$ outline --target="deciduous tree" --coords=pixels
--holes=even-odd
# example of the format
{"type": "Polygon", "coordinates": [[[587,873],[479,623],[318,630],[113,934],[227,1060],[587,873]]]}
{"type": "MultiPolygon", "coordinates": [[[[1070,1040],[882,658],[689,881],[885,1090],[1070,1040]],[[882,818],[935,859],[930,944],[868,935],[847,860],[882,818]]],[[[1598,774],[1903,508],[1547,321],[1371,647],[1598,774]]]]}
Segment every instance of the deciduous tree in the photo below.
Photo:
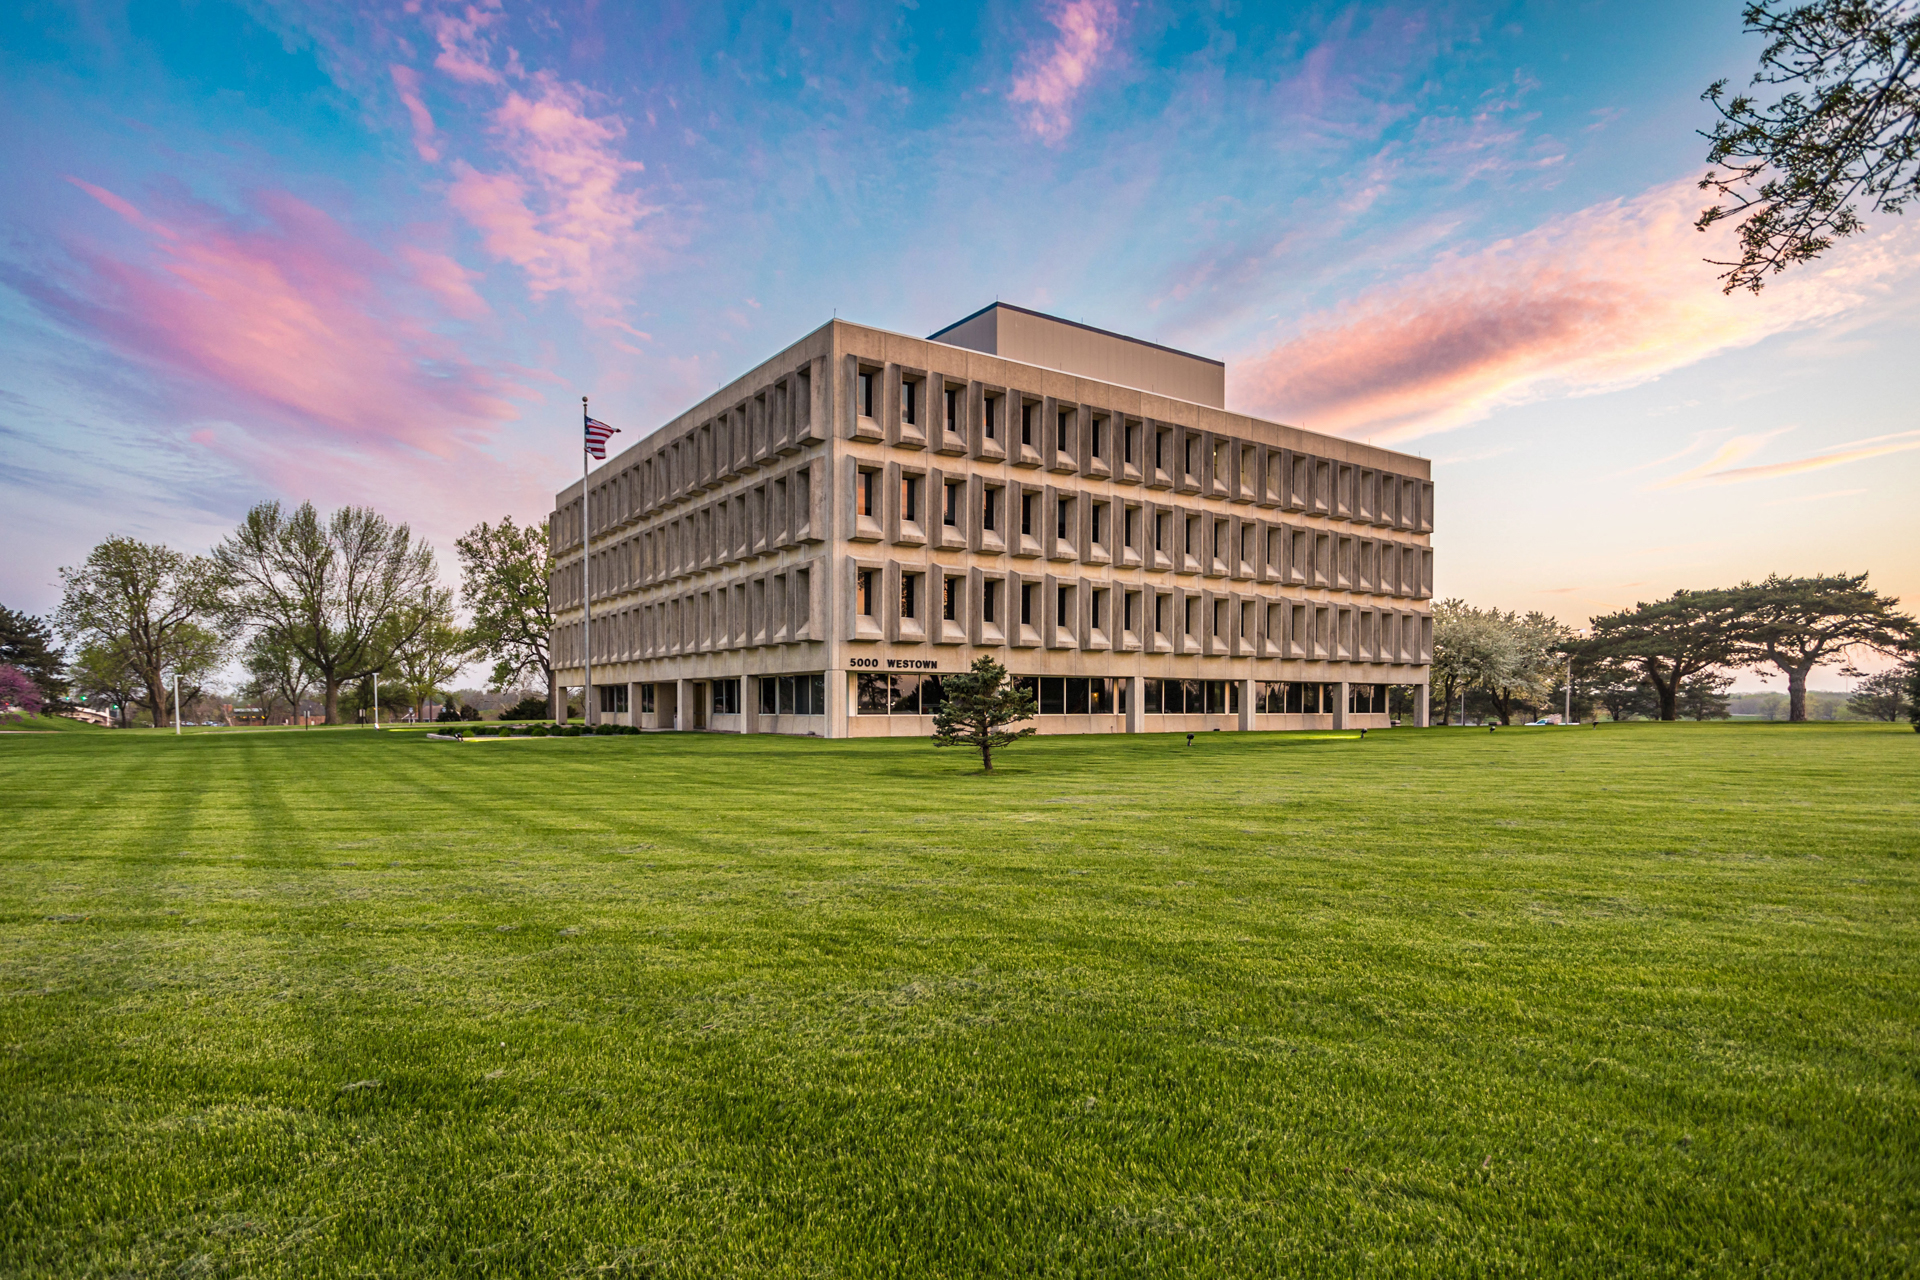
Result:
{"type": "Polygon", "coordinates": [[[269,710],[275,702],[287,704],[291,718],[299,718],[301,704],[309,696],[318,675],[299,648],[287,642],[273,627],[256,630],[248,642],[242,658],[249,677],[244,687],[248,696],[259,700],[269,710]]]}
{"type": "Polygon", "coordinates": [[[438,587],[432,548],[414,540],[407,525],[394,525],[369,508],[344,507],[323,520],[310,502],[288,513],[275,501],[254,506],[237,530],[216,549],[227,616],[234,624],[272,630],[313,668],[323,692],[326,723],[339,723],[340,688],[390,665],[394,655],[428,619],[429,612],[408,608],[446,589],[438,587]]]}
{"type": "Polygon", "coordinates": [[[172,677],[179,675],[183,699],[199,696],[198,680],[220,668],[227,647],[214,625],[217,615],[217,570],[209,559],[187,555],[165,546],[113,535],[94,548],[81,566],[60,569],[65,589],[55,620],[62,633],[78,640],[116,681],[132,676],[131,700],[149,710],[157,726],[169,719],[172,677]]]}
{"type": "MultiPolygon", "coordinates": [[[[442,595],[418,607],[433,611],[423,625],[413,628],[412,638],[396,650],[390,674],[396,693],[402,690],[417,719],[423,716],[425,703],[443,690],[474,655],[468,633],[456,624],[450,609],[451,600],[442,595]]],[[[410,627],[414,619],[403,616],[402,623],[410,627]]]]}
{"type": "Polygon", "coordinates": [[[1897,611],[1898,600],[1869,588],[1867,573],[1794,577],[1771,575],[1761,584],[1746,583],[1722,596],[1729,604],[1730,661],[1741,666],[1774,666],[1788,676],[1789,720],[1806,721],[1806,679],[1816,667],[1835,664],[1844,675],[1859,676],[1849,657],[1863,651],[1893,656],[1920,640],[1914,619],[1897,611]]]}
{"type": "Polygon", "coordinates": [[[82,642],[74,652],[70,666],[74,691],[92,700],[90,704],[110,707],[115,711],[122,727],[130,727],[132,707],[140,697],[141,681],[121,648],[92,639],[82,642]]]}
{"type": "Polygon", "coordinates": [[[534,524],[520,526],[509,515],[493,526],[483,522],[455,541],[462,568],[462,600],[472,617],[468,632],[474,649],[494,663],[490,682],[496,690],[513,687],[538,674],[548,690],[549,716],[560,718],[560,692],[554,677],[549,645],[553,624],[550,596],[551,559],[546,529],[534,524]]]}
{"type": "Polygon", "coordinates": [[[947,677],[942,681],[943,702],[935,714],[934,744],[938,747],[963,746],[979,750],[984,772],[992,772],[992,752],[1036,732],[1035,726],[1010,727],[1037,715],[1037,706],[1031,693],[1010,681],[1006,670],[987,655],[976,659],[967,673],[947,677]]]}
{"type": "Polygon", "coordinates": [[[1746,28],[1769,39],[1751,84],[1784,90],[1777,101],[1765,106],[1747,93],[1726,97],[1727,81],[1716,81],[1703,95],[1721,115],[1709,134],[1708,172],[1699,185],[1724,201],[1704,210],[1696,224],[1702,232],[1725,218],[1739,218],[1740,259],[1723,263],[1725,289],[1762,289],[1766,276],[1820,256],[1835,241],[1861,230],[1860,203],[1875,212],[1899,214],[1920,185],[1920,5],[1911,0],[1759,0],[1743,10],[1746,28]]]}

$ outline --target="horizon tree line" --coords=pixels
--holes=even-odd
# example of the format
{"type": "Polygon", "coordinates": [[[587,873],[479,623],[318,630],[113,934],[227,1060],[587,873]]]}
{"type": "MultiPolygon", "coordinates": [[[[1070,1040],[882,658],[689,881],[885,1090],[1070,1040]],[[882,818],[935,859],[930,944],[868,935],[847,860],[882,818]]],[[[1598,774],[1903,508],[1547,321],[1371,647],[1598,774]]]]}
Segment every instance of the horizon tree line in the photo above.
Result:
{"type": "Polygon", "coordinates": [[[61,568],[62,599],[47,621],[0,606],[0,666],[17,669],[41,702],[58,708],[80,702],[118,708],[122,726],[139,710],[158,726],[173,718],[176,676],[182,706],[206,696],[206,682],[234,661],[246,672],[242,695],[285,704],[296,713],[309,698],[320,702],[324,723],[341,723],[343,704],[365,708],[377,672],[382,705],[422,709],[469,663],[490,660],[492,688],[507,689],[532,676],[545,680],[549,712],[562,706],[549,655],[548,552],[546,530],[535,524],[481,523],[455,541],[467,622],[456,617],[454,592],[441,583],[434,548],[368,507],[346,506],[324,516],[309,502],[291,508],[273,500],[255,505],[230,535],[202,556],[120,535],[109,535],[78,565],[61,568]]]}
{"type": "Polygon", "coordinates": [[[1828,666],[1853,679],[1865,676],[1857,662],[1870,654],[1898,660],[1899,668],[1867,678],[1859,711],[1889,718],[1920,703],[1920,622],[1899,610],[1899,600],[1870,588],[1867,574],[1775,575],[1729,588],[1677,591],[1665,598],[1594,617],[1581,632],[1538,612],[1521,615],[1477,608],[1455,598],[1436,601],[1431,691],[1441,723],[1446,723],[1462,692],[1479,691],[1505,725],[1516,706],[1552,709],[1570,690],[1584,708],[1605,707],[1614,720],[1638,713],[1669,722],[1687,714],[1701,719],[1724,710],[1736,670],[1775,670],[1786,677],[1789,721],[1804,722],[1807,718],[1807,682],[1813,671],[1828,666]]]}

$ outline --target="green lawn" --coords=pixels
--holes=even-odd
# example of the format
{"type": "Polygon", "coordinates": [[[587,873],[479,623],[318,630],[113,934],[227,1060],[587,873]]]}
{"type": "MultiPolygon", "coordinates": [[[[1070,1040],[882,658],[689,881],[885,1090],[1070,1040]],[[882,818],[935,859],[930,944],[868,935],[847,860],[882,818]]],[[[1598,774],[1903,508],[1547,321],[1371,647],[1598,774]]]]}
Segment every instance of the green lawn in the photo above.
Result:
{"type": "Polygon", "coordinates": [[[0,1273],[43,1276],[702,1275],[1895,1275],[1920,1270],[1920,736],[1902,726],[1626,725],[1595,729],[1409,730],[1369,735],[1049,738],[1021,743],[992,777],[927,744],[690,736],[437,743],[416,733],[130,733],[0,738],[0,1097],[0,1273]]]}

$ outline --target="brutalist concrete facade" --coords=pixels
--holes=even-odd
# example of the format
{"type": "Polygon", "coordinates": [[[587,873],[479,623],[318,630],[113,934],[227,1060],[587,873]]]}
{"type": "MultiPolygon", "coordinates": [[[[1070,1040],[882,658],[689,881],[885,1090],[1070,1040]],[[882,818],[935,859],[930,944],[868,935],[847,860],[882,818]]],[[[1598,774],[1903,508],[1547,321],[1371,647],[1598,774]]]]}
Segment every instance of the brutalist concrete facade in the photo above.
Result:
{"type": "MultiPolygon", "coordinates": [[[[1386,726],[1388,689],[1408,687],[1407,714],[1424,723],[1431,640],[1433,489],[1427,460],[1271,423],[1164,393],[1167,385],[1211,399],[1219,363],[1019,310],[1022,350],[1098,366],[1111,382],[1008,358],[978,313],[932,341],[835,320],[598,467],[591,477],[593,718],[648,727],[857,736],[929,734],[940,673],[958,673],[984,652],[1036,685],[1042,733],[1386,726]]],[[[562,683],[581,684],[581,485],[560,492],[551,521],[556,661],[562,683]]]]}

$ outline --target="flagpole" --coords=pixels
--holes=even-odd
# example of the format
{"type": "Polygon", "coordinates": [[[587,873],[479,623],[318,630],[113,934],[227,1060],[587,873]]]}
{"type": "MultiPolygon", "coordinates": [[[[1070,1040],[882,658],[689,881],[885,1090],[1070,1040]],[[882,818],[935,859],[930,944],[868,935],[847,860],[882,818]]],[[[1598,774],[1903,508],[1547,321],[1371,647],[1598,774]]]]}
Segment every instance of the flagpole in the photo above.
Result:
{"type": "Polygon", "coordinates": [[[591,612],[590,545],[590,522],[588,508],[588,489],[590,454],[587,447],[588,397],[582,396],[583,415],[583,486],[582,499],[583,521],[583,658],[584,665],[583,683],[583,722],[590,726],[593,722],[591,704],[592,694],[590,632],[591,612]]]}

